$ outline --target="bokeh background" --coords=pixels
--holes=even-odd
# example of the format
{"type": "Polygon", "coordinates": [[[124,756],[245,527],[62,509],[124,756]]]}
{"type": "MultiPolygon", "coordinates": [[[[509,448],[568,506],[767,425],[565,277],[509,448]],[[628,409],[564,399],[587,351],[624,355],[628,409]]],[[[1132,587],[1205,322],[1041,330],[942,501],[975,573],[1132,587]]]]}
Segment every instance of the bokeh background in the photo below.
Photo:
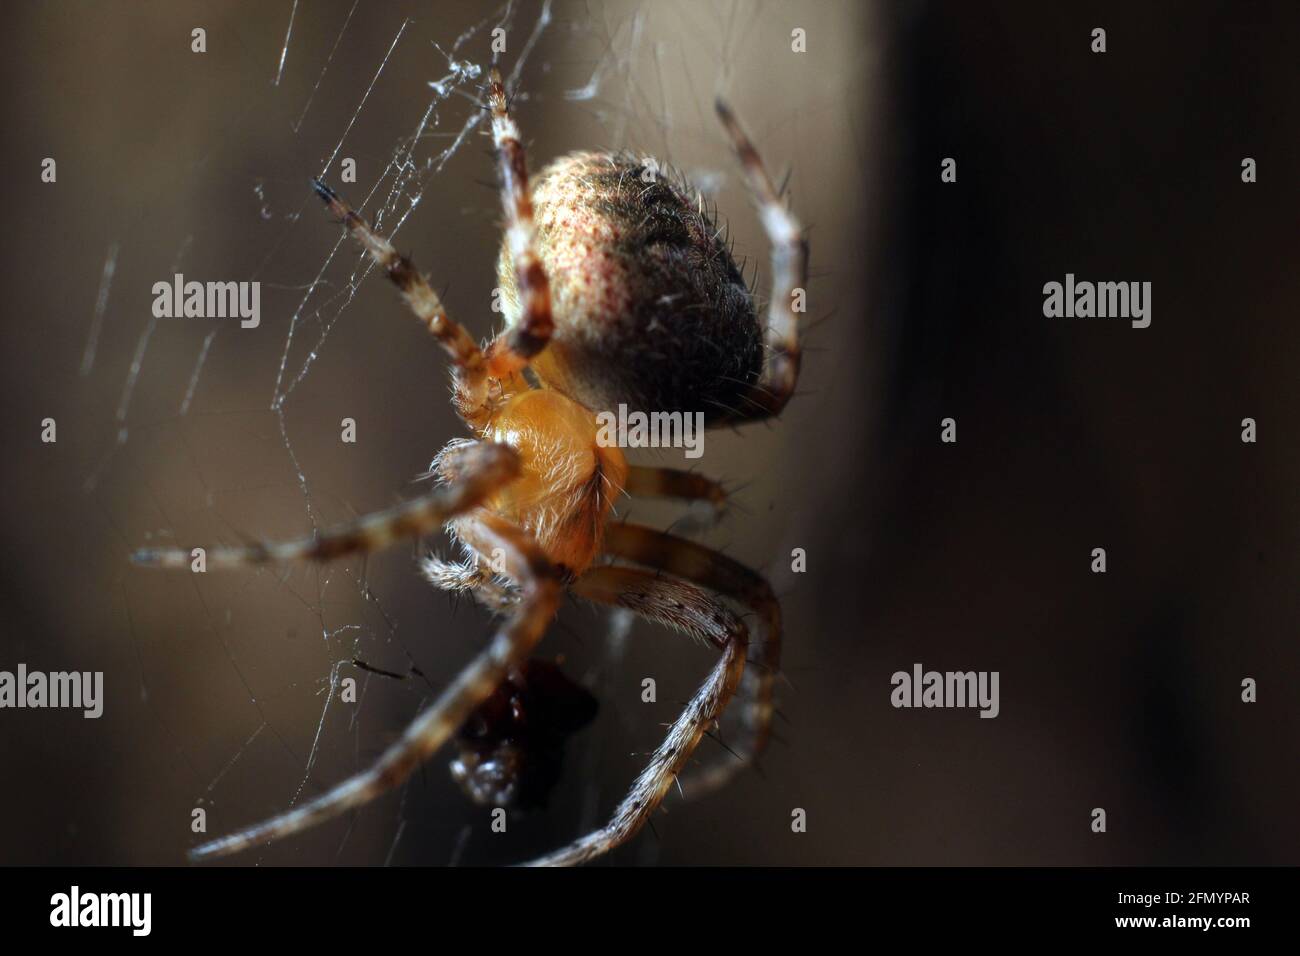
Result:
{"type": "MultiPolygon", "coordinates": [[[[507,25],[507,70],[527,52],[515,105],[534,167],[573,148],[631,148],[671,161],[709,189],[763,289],[767,248],[709,108],[715,92],[728,95],[811,231],[813,277],[801,394],[777,424],[710,436],[700,466],[739,487],[734,513],[704,538],[772,575],[788,621],[780,744],[724,792],[667,812],[614,863],[893,864],[1295,863],[1300,849],[1297,614],[1296,239],[1295,5],[1170,4],[556,3],[532,45],[540,4],[305,2],[272,4],[41,4],[11,10],[3,112],[9,229],[5,230],[3,583],[0,666],[105,671],[106,715],[94,722],[72,712],[0,711],[0,862],[177,864],[192,841],[191,810],[206,808],[210,836],[266,817],[366,765],[491,633],[487,616],[425,587],[407,549],[323,569],[196,576],[132,569],[125,556],[142,543],[293,536],[393,502],[459,427],[449,408],[443,360],[379,276],[366,278],[305,185],[334,152],[359,164],[351,194],[368,202],[444,293],[451,313],[486,337],[500,214],[488,141],[474,128],[473,85],[439,95],[452,61],[487,64],[493,25],[507,25]],[[262,282],[262,326],[150,319],[151,285],[174,274],[262,282]],[[1001,716],[890,708],[890,674],[912,666],[1001,671],[1001,716]],[[1153,282],[1153,324],[1043,318],[1041,284],[1064,276],[1153,282]],[[360,679],[361,703],[325,705],[331,673],[360,679]],[[108,258],[115,263],[91,363],[84,362],[108,258]],[[423,677],[395,680],[355,671],[351,658],[423,677]],[[409,177],[391,193],[393,157],[410,157],[409,177]],[[939,443],[939,419],[958,420],[958,444],[939,443]],[[1257,158],[1260,182],[1240,182],[1241,157],[1257,158]],[[1257,445],[1238,440],[1244,416],[1260,422],[1257,445]],[[1240,703],[1241,678],[1259,681],[1259,703],[1240,703]],[[1088,52],[1093,27],[1108,29],[1108,53],[1088,52]],[[1107,548],[1108,574],[1089,573],[1090,551],[1107,548]],[[357,419],[358,443],[339,443],[341,418],[357,419]],[[1091,808],[1107,809],[1108,833],[1089,831],[1091,808]],[[939,182],[945,156],[958,159],[958,183],[939,182]],[[39,182],[45,156],[58,159],[57,184],[39,182]],[[57,419],[58,443],[38,441],[44,417],[57,419]],[[208,53],[190,53],[192,28],[206,28],[208,53]],[[790,573],[793,547],[807,549],[808,572],[790,573]],[[790,832],[794,807],[808,811],[808,832],[790,832]],[[792,29],[806,30],[808,53],[791,53],[792,29]]],[[[232,861],[244,864],[502,863],[526,859],[601,824],[713,659],[664,630],[570,605],[545,646],[602,699],[598,721],[573,740],[552,805],[494,834],[435,759],[406,787],[352,817],[232,861]],[[657,678],[659,703],[640,702],[645,676],[657,678]]],[[[679,512],[636,504],[634,517],[667,526],[679,512]]]]}

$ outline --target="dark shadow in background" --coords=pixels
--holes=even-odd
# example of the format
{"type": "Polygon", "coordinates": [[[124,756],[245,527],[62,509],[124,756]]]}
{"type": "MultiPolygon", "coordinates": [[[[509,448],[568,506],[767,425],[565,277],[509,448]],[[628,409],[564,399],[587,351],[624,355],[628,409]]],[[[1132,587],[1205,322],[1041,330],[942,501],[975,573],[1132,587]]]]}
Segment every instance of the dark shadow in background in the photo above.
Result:
{"type": "Polygon", "coordinates": [[[862,709],[844,720],[867,728],[863,760],[842,782],[879,830],[874,859],[897,863],[1295,863],[1300,833],[1292,808],[1300,795],[1300,708],[1296,707],[1300,457],[1297,441],[1297,138],[1297,64],[1289,40],[1300,23],[1294,4],[951,4],[928,6],[896,44],[908,201],[899,224],[901,286],[890,315],[894,339],[880,459],[892,463],[877,536],[864,561],[841,564],[830,589],[853,593],[864,610],[862,709]],[[950,712],[893,711],[885,704],[885,675],[918,660],[935,669],[1000,669],[1003,709],[996,722],[950,712]],[[1071,273],[1088,280],[1150,280],[1154,322],[1145,330],[1116,319],[1047,319],[1042,314],[1042,285],[1071,273]],[[1260,683],[1260,703],[1242,704],[1240,682],[1250,676],[1260,683]],[[958,444],[939,443],[940,419],[957,420],[958,444]],[[940,183],[942,157],[957,158],[958,183],[940,183]],[[1239,441],[1245,416],[1259,422],[1259,444],[1239,441]],[[1108,833],[1088,831],[1093,807],[1107,809],[1108,833]],[[1108,551],[1107,574],[1089,573],[1094,547],[1108,551]],[[1242,184],[1241,161],[1255,158],[1261,181],[1242,184]],[[1089,51],[1094,27],[1107,29],[1108,53],[1089,51]]]}

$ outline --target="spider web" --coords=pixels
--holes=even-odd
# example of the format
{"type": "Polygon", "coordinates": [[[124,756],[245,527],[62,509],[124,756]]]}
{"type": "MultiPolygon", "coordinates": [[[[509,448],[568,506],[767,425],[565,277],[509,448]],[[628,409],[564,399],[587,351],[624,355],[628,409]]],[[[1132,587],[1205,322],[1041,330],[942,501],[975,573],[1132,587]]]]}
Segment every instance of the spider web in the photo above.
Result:
{"type": "MultiPolygon", "coordinates": [[[[156,351],[161,319],[150,318],[136,338],[115,400],[113,440],[84,478],[87,493],[161,455],[191,459],[183,491],[164,498],[150,482],[155,516],[142,523],[124,513],[115,520],[122,538],[138,546],[142,527],[148,541],[183,545],[291,537],[339,522],[389,502],[333,488],[336,468],[313,435],[326,415],[313,407],[341,366],[352,379],[369,374],[343,362],[364,322],[377,337],[414,322],[349,239],[322,215],[304,180],[316,174],[332,184],[400,247],[412,222],[442,221],[449,232],[467,228],[466,212],[492,230],[499,219],[491,158],[478,156],[480,184],[460,219],[448,216],[445,189],[429,192],[465,152],[487,153],[479,89],[490,65],[499,65],[518,104],[536,104],[523,128],[530,141],[547,109],[574,111],[602,132],[599,142],[566,144],[574,147],[638,148],[683,167],[708,195],[723,183],[726,151],[717,144],[708,105],[714,90],[727,84],[734,52],[757,22],[750,7],[732,4],[704,12],[689,4],[664,8],[508,2],[451,26],[353,2],[320,11],[292,0],[272,62],[264,62],[267,102],[249,102],[245,116],[273,111],[285,141],[322,144],[297,185],[274,172],[252,178],[253,217],[271,229],[247,251],[254,267],[236,278],[263,281],[265,293],[255,363],[274,362],[270,394],[238,367],[249,354],[238,325],[215,325],[202,332],[188,354],[156,351]],[[236,459],[248,434],[230,422],[269,417],[282,462],[286,462],[298,504],[289,510],[282,480],[211,480],[190,444],[196,420],[216,428],[236,459]],[[371,140],[377,110],[407,129],[377,153],[371,140]],[[663,17],[684,17],[697,49],[664,43],[663,17]],[[413,56],[427,69],[422,88],[397,88],[392,77],[413,56]],[[148,411],[141,413],[140,383],[161,362],[168,363],[167,388],[150,388],[148,411]],[[338,180],[343,159],[362,156],[356,184],[338,180]],[[678,157],[684,143],[710,143],[700,163],[678,157]],[[497,27],[512,39],[503,55],[490,49],[497,27]],[[675,97],[666,90],[665,75],[686,77],[675,97]],[[329,242],[313,263],[300,250],[329,242]],[[228,512],[231,494],[242,496],[236,517],[228,512]],[[362,33],[370,65],[360,71],[362,33]],[[123,461],[140,433],[146,443],[123,461]]],[[[214,735],[234,742],[221,760],[208,759],[207,727],[174,734],[170,741],[187,769],[193,806],[209,810],[209,837],[283,810],[369,763],[384,741],[363,744],[359,724],[371,695],[379,694],[385,728],[400,728],[474,648],[413,650],[404,638],[416,604],[398,594],[418,590],[407,558],[391,577],[377,559],[335,565],[150,582],[146,599],[131,580],[122,582],[122,604],[139,657],[141,636],[158,618],[140,607],[166,588],[185,596],[165,599],[173,613],[204,620],[218,647],[214,655],[254,715],[214,735]],[[307,750],[289,738],[303,726],[300,691],[268,676],[281,634],[295,636],[306,619],[327,647],[328,673],[315,678],[317,701],[307,750]],[[352,748],[326,770],[320,762],[339,728],[336,713],[344,676],[357,677],[359,697],[346,722],[352,748]],[[272,788],[272,805],[244,797],[245,787],[286,759],[299,768],[291,794],[272,788]],[[431,673],[430,652],[449,659],[448,670],[431,673]],[[244,603],[271,617],[244,615],[244,603]]],[[[119,330],[113,322],[114,288],[132,248],[116,239],[106,252],[80,366],[85,377],[102,372],[101,345],[119,330]]],[[[599,824],[607,797],[594,783],[581,792],[580,820],[560,824],[569,833],[599,824]]],[[[166,275],[185,271],[205,239],[201,223],[178,240],[166,275]]],[[[628,621],[615,619],[602,667],[617,678],[628,621]]],[[[452,314],[480,338],[487,335],[482,309],[457,308],[450,299],[452,314]]],[[[422,439],[425,462],[455,430],[444,410],[439,431],[422,439]]],[[[447,283],[438,259],[418,245],[411,251],[436,285],[447,283]]],[[[570,758],[588,780],[596,779],[600,757],[592,747],[570,758]]],[[[390,861],[406,831],[405,812],[387,821],[390,861]]],[[[490,278],[496,250],[489,239],[469,262],[490,278]]],[[[404,475],[379,467],[373,487],[390,494],[404,475]]],[[[445,382],[441,355],[429,345],[426,377],[445,382]]],[[[140,663],[141,700],[160,687],[140,663]]],[[[686,697],[698,675],[698,660],[674,694],[686,697]]],[[[463,829],[449,852],[454,863],[463,854],[469,831],[463,829]]],[[[445,405],[445,392],[426,388],[420,398],[445,405]]],[[[532,154],[535,169],[551,156],[532,154]]]]}

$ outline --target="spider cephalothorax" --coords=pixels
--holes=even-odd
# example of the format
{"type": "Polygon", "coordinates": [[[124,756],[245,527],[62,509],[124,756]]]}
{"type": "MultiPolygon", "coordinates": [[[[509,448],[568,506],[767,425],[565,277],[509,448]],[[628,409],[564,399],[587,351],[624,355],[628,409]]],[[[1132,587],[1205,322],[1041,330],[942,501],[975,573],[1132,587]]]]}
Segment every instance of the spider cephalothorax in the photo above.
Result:
{"type": "MultiPolygon", "coordinates": [[[[548,347],[531,364],[540,380],[596,410],[615,410],[620,403],[636,411],[703,412],[708,422],[736,409],[763,369],[762,331],[749,292],[715,221],[701,196],[682,178],[665,173],[657,161],[625,154],[580,152],[558,159],[539,173],[532,193],[538,254],[549,276],[555,329],[548,347]]],[[[517,267],[505,242],[497,264],[503,311],[511,326],[518,322],[522,311],[515,279],[517,267]]]]}
{"type": "MultiPolygon", "coordinates": [[[[452,361],[453,404],[474,438],[453,440],[433,462],[437,488],[422,497],[299,541],[207,550],[206,568],[336,558],[447,529],[467,552],[463,560],[425,559],[424,576],[438,588],[468,592],[504,618],[494,638],[372,767],[277,817],[200,846],[195,859],[230,853],[298,832],[364,803],[404,780],[439,747],[456,737],[462,748],[455,775],[476,798],[506,800],[555,773],[559,739],[583,723],[583,697],[546,668],[527,664],[565,593],[599,605],[619,607],[708,643],[720,656],[606,826],[535,862],[566,865],[589,860],[635,836],[675,783],[686,793],[716,787],[761,752],[768,738],[781,643],[781,607],[764,577],[712,548],[646,526],[610,520],[620,494],[725,502],[721,486],[693,471],[629,465],[620,449],[598,441],[597,414],[621,403],[643,412],[698,412],[714,423],[739,424],[779,414],[794,391],[799,368],[797,305],[807,274],[802,229],[783,204],[752,145],[724,103],[716,106],[756,199],[772,246],[772,292],[761,324],[734,263],[698,197],[642,160],[583,152],[558,161],[530,188],[522,143],[496,70],[489,86],[493,138],[499,155],[507,227],[499,268],[509,326],[484,348],[448,315],[429,282],[331,188],[314,180],[315,191],[391,281],[452,361]],[[683,776],[699,741],[739,694],[744,737],[731,737],[722,761],[683,776]],[[756,643],[733,605],[752,611],[764,633],[756,643]]],[[[150,549],[135,554],[138,563],[189,568],[188,549],[150,549]]]]}

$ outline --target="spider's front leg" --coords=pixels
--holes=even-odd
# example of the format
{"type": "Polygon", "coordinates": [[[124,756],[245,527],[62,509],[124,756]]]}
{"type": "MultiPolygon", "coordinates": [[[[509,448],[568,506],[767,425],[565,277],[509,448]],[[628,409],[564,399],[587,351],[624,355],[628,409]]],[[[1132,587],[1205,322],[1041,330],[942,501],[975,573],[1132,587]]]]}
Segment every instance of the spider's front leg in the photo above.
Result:
{"type": "Polygon", "coordinates": [[[493,68],[489,82],[489,104],[492,114],[492,131],[500,168],[502,199],[506,222],[505,248],[513,266],[514,288],[505,290],[518,298],[519,316],[513,327],[501,333],[487,348],[487,362],[493,376],[504,380],[521,372],[548,344],[554,330],[549,280],[537,250],[533,208],[525,152],[517,125],[509,113],[506,91],[499,71],[493,68]]]}
{"type": "Polygon", "coordinates": [[[449,317],[437,294],[408,258],[398,253],[389,240],[377,232],[339,195],[317,178],[311,182],[317,194],[397,287],[409,307],[438,341],[452,361],[453,401],[462,419],[479,430],[486,424],[493,408],[501,401],[500,384],[489,370],[487,361],[478,345],[465,329],[449,317]]]}
{"type": "Polygon", "coordinates": [[[409,307],[434,335],[452,360],[454,400],[461,417],[481,435],[490,421],[492,412],[512,393],[528,386],[519,373],[548,345],[553,329],[549,280],[536,249],[533,212],[525,154],[518,128],[509,113],[506,92],[499,71],[492,69],[488,92],[494,142],[498,152],[506,223],[506,245],[514,264],[515,287],[523,308],[518,322],[491,343],[485,354],[463,327],[451,319],[426,278],[332,189],[319,180],[312,180],[314,190],[401,292],[409,307]]]}
{"type": "Polygon", "coordinates": [[[485,650],[476,657],[439,696],[371,766],[318,797],[273,819],[201,845],[190,852],[191,859],[200,860],[234,853],[263,843],[292,835],[366,803],[405,781],[413,771],[437,750],[499,686],[511,668],[523,664],[542,637],[559,604],[563,579],[527,532],[485,511],[462,519],[460,537],[485,554],[503,556],[505,574],[514,584],[519,596],[502,627],[485,650]]]}
{"type": "MultiPolygon", "coordinates": [[[[205,549],[205,567],[222,568],[302,561],[327,561],[351,553],[375,552],[401,539],[428,534],[441,528],[449,519],[476,506],[520,474],[519,454],[506,445],[469,441],[447,452],[447,459],[456,468],[456,480],[440,485],[428,494],[386,510],[370,513],[346,524],[295,541],[259,543],[242,547],[205,549]]],[[[191,548],[145,549],[136,550],[131,559],[136,564],[168,568],[189,568],[194,557],[191,548]]]]}

